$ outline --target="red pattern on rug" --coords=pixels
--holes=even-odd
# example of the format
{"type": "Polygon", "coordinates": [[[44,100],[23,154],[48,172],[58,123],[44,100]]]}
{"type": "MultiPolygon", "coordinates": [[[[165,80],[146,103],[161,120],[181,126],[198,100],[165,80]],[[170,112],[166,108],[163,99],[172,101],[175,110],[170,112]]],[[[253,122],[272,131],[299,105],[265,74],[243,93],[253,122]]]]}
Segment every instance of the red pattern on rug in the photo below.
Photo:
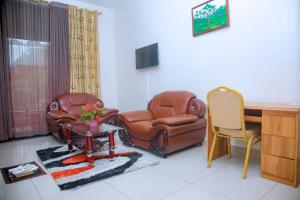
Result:
{"type": "Polygon", "coordinates": [[[64,164],[72,164],[84,162],[88,159],[87,158],[86,153],[83,153],[76,155],[64,160],[63,163],[64,164]]]}
{"type": "MultiPolygon", "coordinates": [[[[89,166],[73,169],[69,169],[55,172],[51,173],[51,175],[55,180],[60,178],[65,177],[71,176],[82,173],[82,172],[90,170],[94,168],[94,166],[92,165],[87,165],[89,166]]],[[[76,155],[69,158],[63,161],[63,164],[73,164],[77,163],[86,162],[87,161],[87,157],[86,153],[82,153],[77,155],[76,155]]],[[[132,154],[137,152],[133,151],[127,151],[129,152],[124,152],[115,154],[115,156],[120,156],[132,154]]],[[[109,158],[109,155],[96,155],[98,156],[94,156],[94,160],[106,158],[109,158]]]]}
{"type": "Polygon", "coordinates": [[[71,169],[59,171],[51,173],[51,175],[55,180],[63,177],[71,176],[82,173],[82,172],[90,170],[94,168],[94,166],[93,165],[89,165],[85,167],[75,168],[77,169],[71,169]]]}

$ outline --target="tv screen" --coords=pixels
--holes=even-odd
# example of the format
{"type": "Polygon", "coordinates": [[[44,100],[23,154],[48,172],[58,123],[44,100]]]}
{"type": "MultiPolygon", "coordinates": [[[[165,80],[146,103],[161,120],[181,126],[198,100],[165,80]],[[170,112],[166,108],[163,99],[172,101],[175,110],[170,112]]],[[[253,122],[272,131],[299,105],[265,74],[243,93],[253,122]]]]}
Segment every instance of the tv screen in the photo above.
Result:
{"type": "Polygon", "coordinates": [[[136,49],[136,69],[146,68],[149,67],[153,67],[158,65],[158,43],[156,43],[139,49],[136,49]]]}

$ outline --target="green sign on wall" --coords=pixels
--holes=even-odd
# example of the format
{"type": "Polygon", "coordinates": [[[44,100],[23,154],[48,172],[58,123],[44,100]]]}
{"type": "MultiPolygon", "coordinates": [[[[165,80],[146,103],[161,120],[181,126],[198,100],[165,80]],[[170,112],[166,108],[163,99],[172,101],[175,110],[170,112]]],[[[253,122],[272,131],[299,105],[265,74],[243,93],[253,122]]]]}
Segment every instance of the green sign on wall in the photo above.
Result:
{"type": "Polygon", "coordinates": [[[209,0],[193,8],[192,9],[193,31],[193,35],[195,36],[199,35],[228,26],[229,26],[230,22],[229,21],[229,17],[228,0],[209,0]]]}

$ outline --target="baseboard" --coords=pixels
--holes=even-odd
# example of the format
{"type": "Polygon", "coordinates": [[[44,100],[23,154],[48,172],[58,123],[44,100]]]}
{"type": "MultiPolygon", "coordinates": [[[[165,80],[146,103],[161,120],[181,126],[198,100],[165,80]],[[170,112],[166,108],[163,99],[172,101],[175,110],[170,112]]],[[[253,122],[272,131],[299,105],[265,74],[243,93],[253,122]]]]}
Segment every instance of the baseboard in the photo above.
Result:
{"type": "Polygon", "coordinates": [[[8,140],[0,141],[0,145],[2,143],[10,142],[11,141],[15,141],[27,139],[31,139],[41,137],[49,136],[52,134],[50,132],[42,135],[37,135],[26,137],[25,136],[23,137],[15,138],[15,137],[7,139],[8,140]]]}

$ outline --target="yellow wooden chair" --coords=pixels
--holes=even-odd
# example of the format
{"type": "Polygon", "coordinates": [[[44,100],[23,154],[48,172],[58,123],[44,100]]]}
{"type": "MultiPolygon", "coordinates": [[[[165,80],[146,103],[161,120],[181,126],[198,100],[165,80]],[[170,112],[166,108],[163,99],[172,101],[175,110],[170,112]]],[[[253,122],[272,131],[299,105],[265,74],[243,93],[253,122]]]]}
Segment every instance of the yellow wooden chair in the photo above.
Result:
{"type": "Polygon", "coordinates": [[[249,158],[252,145],[255,139],[258,139],[254,142],[257,143],[260,139],[260,126],[255,124],[245,124],[244,105],[244,100],[242,95],[238,92],[229,88],[225,87],[219,87],[209,92],[207,97],[209,114],[211,118],[212,130],[214,134],[211,150],[209,154],[208,164],[208,168],[210,168],[216,144],[218,137],[226,138],[228,143],[228,157],[231,158],[231,148],[230,143],[231,139],[236,139],[248,142],[247,143],[247,149],[244,163],[244,167],[243,171],[242,178],[246,178],[249,158]]]}

